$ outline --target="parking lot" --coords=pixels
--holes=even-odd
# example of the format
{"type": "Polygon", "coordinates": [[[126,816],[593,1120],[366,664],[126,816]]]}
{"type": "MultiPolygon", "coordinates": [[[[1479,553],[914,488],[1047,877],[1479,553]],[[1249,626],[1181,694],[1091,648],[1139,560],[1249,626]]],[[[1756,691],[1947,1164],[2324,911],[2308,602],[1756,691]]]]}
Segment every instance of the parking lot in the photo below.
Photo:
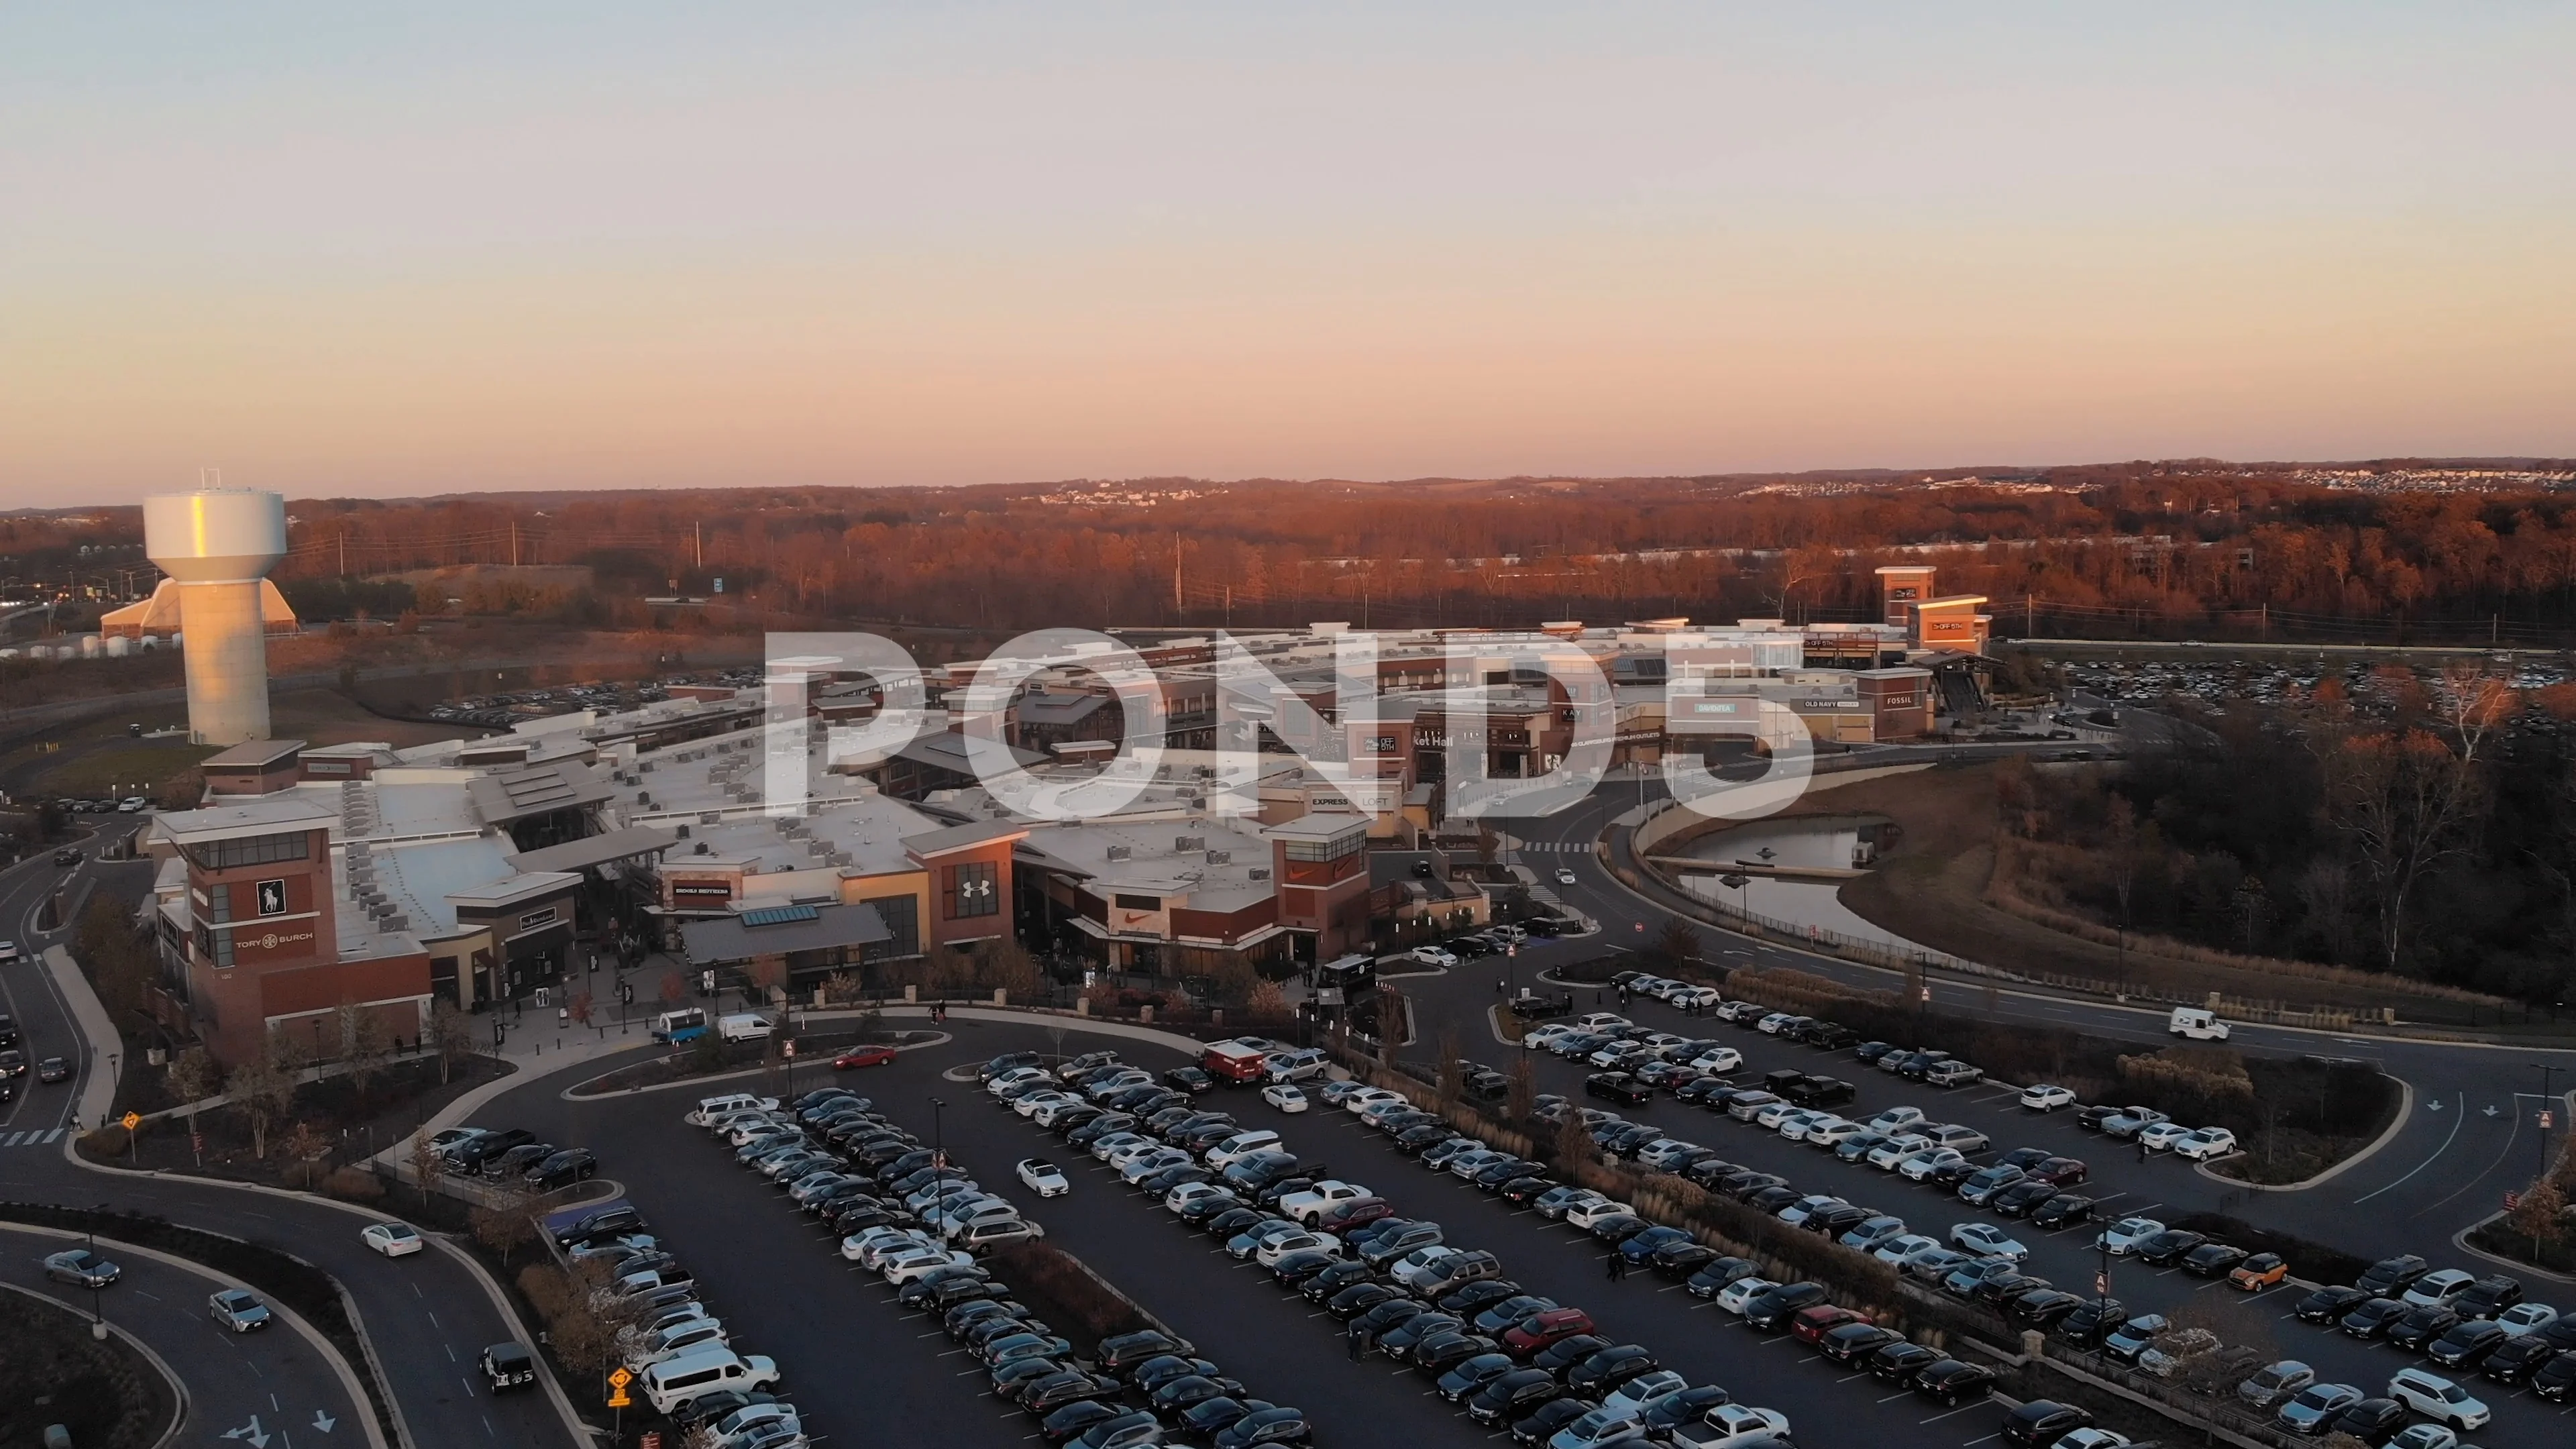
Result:
{"type": "MultiPolygon", "coordinates": [[[[505,1096],[482,1115],[568,1146],[587,1146],[697,1275],[739,1347],[778,1359],[791,1397],[820,1437],[858,1432],[900,1443],[1019,1444],[1033,1437],[1034,1420],[988,1393],[983,1370],[927,1316],[898,1309],[883,1282],[838,1258],[832,1233],[680,1118],[701,1088],[575,1101],[539,1089],[505,1096]],[[884,1373],[848,1374],[850,1363],[884,1365],[884,1373]]],[[[1422,1376],[1379,1355],[1354,1365],[1341,1325],[1058,1138],[993,1101],[973,1080],[973,1066],[1003,1051],[1113,1046],[1151,1072],[1185,1064],[1180,1054],[1134,1041],[1082,1040],[1059,1048],[1043,1028],[955,1022],[955,1040],[906,1051],[897,1064],[844,1075],[881,1112],[1022,1204],[1053,1245],[1075,1254],[1191,1341],[1253,1396],[1306,1409],[1322,1443],[1491,1434],[1439,1399],[1422,1376]],[[1010,1178],[1012,1162],[1035,1154],[1060,1163],[1074,1182],[1070,1195],[1038,1203],[1010,1178]]],[[[1829,1363],[1795,1340],[1750,1332],[1726,1312],[1646,1273],[1612,1282],[1601,1247],[1582,1233],[1424,1167],[1340,1109],[1283,1114],[1249,1090],[1219,1090],[1200,1103],[1283,1135],[1287,1148],[1389,1198],[1402,1216],[1441,1223],[1447,1244],[1491,1250],[1525,1291],[1590,1311],[1613,1342],[1640,1342],[1683,1377],[1786,1412],[1805,1442],[1975,1445],[1991,1438],[1998,1409],[1976,1404],[1948,1411],[1829,1363]]],[[[2219,1188],[2167,1157],[2139,1164],[2131,1150],[2075,1128],[2069,1114],[2026,1115],[2000,1086],[1942,1094],[1788,1043],[1638,1001],[1631,1016],[1741,1047],[1749,1074],[1779,1064],[1834,1071],[1863,1090],[1841,1113],[1861,1118],[1903,1100],[1989,1133],[1995,1152],[2028,1143],[2086,1160],[2107,1215],[2158,1214],[2211,1205],[2219,1188]]],[[[1938,1238],[1957,1222],[1992,1221],[2029,1246],[2031,1270],[2087,1295],[2098,1263],[2089,1226],[2048,1233],[1980,1213],[1942,1192],[1662,1097],[1621,1113],[1816,1191],[1893,1213],[1938,1238]]],[[[2373,1392],[2411,1356],[2290,1321],[2298,1287],[2248,1295],[2178,1272],[2115,1264],[2112,1292],[2135,1310],[2166,1311],[2198,1295],[2221,1294],[2241,1323],[2265,1322],[2268,1338],[2233,1332],[2373,1392]]],[[[2498,1415],[2482,1444],[2551,1442],[2565,1427],[2560,1407],[2473,1380],[2498,1415]]],[[[1588,1069],[1533,1052],[1542,1089],[1578,1098],[1588,1069]]],[[[1475,1054],[1506,1068],[1506,1048],[1475,1054]]]]}
{"type": "MultiPolygon", "coordinates": [[[[1626,1011],[1642,1025],[1731,1044],[1745,1055],[1737,1081],[1752,1081],[1772,1067],[1793,1067],[1850,1081],[1860,1090],[1856,1100],[1834,1107],[1837,1114],[1862,1121],[1891,1106],[1914,1105],[1937,1121],[1959,1122],[1987,1134],[1993,1145],[1969,1157],[1984,1163],[2025,1144],[2083,1160],[2091,1171],[2084,1194],[2094,1199],[2099,1220],[2135,1216],[2169,1220],[2185,1212],[2221,1210],[2228,1190],[2166,1153],[2141,1160],[2135,1146],[2079,1129],[2071,1110],[2039,1114],[2018,1107],[2019,1088],[1987,1083],[1946,1092],[1894,1078],[1857,1061],[1849,1051],[1824,1052],[1704,1016],[1687,1016],[1641,996],[1626,1011]]],[[[1660,1095],[1648,1106],[1614,1108],[1620,1115],[1714,1150],[1730,1161],[1785,1177],[1802,1192],[1826,1193],[1906,1219],[1911,1230],[1946,1240],[1957,1223],[1989,1222],[2029,1247],[2028,1270],[2080,1295],[2090,1295],[2103,1260],[2093,1246],[2099,1223],[2045,1230],[1970,1207],[1952,1194],[1782,1137],[1777,1133],[1660,1095]]],[[[2377,1394],[2392,1373],[2411,1364],[2460,1380],[2495,1409],[2496,1424],[2476,1436],[2482,1444],[2555,1442],[2576,1410],[2430,1363],[2425,1357],[2295,1322],[2291,1308],[2307,1289],[2293,1283],[2252,1295],[2167,1267],[2117,1259],[2109,1267],[2112,1293],[2133,1311],[2170,1313],[2190,1298],[2214,1295],[2233,1313],[2229,1342],[2276,1345],[2281,1355],[2310,1363],[2325,1382],[2344,1382],[2377,1394]]],[[[2358,1214],[2333,1245],[2368,1257],[2416,1250],[2439,1265],[2489,1272],[2494,1265],[2409,1238],[2403,1224],[2375,1223],[2358,1214]]],[[[1541,1090],[1581,1100],[1589,1067],[1530,1052],[1541,1090]]],[[[2530,1287],[2534,1300],[2576,1299],[2539,1281],[2530,1287]]],[[[1501,1066],[1505,1048],[1480,1054],[1501,1066]]]]}

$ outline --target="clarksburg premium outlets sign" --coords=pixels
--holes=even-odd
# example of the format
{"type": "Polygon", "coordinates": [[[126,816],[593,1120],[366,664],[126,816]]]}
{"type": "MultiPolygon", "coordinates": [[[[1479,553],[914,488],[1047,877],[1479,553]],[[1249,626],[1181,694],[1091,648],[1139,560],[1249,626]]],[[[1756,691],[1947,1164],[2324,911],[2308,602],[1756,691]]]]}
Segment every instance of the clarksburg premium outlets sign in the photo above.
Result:
{"type": "MultiPolygon", "coordinates": [[[[961,718],[964,753],[979,783],[1012,815],[1029,822],[1075,822],[1111,816],[1135,804],[1154,784],[1166,750],[1159,725],[1162,687],[1150,666],[1123,641],[1088,630],[1061,628],[1025,633],[989,655],[951,709],[961,718]],[[1116,754],[1094,775],[1033,774],[1002,739],[1010,707],[1023,686],[1049,670],[1084,670],[1105,684],[1122,705],[1123,735],[1116,754]]],[[[1379,740],[1378,635],[1346,630],[1335,636],[1333,724],[1230,634],[1215,635],[1217,777],[1203,797],[1209,815],[1250,817],[1259,810],[1260,732],[1267,728],[1305,767],[1364,811],[1383,812],[1396,804],[1377,776],[1378,752],[1365,749],[1358,763],[1338,756],[1344,739],[1379,740]]],[[[900,644],[868,633],[771,633],[766,648],[764,810],[774,816],[802,816],[811,798],[808,698],[816,682],[863,675],[879,690],[883,705],[869,720],[827,724],[825,754],[830,765],[863,768],[881,762],[947,721],[930,713],[920,669],[900,644]]],[[[1562,638],[1532,633],[1451,639],[1442,678],[1473,681],[1499,665],[1519,675],[1540,672],[1565,693],[1570,745],[1540,776],[1492,776],[1482,750],[1467,750],[1447,763],[1448,814],[1473,819],[1541,817],[1576,803],[1602,781],[1618,735],[1613,693],[1597,659],[1562,638]]],[[[1667,716],[1694,738],[1733,736],[1768,747],[1767,768],[1754,780],[1721,779],[1694,753],[1668,752],[1658,767],[1676,805],[1711,818],[1750,819],[1777,812],[1801,796],[1812,774],[1812,743],[1805,725],[1789,706],[1753,695],[1710,696],[1706,679],[1671,677],[1665,685],[1667,716]]],[[[1483,685],[1452,683],[1432,691],[1452,739],[1486,739],[1493,697],[1483,685]]],[[[1670,655],[1702,647],[1696,635],[1670,635],[1657,642],[1670,655]]]]}

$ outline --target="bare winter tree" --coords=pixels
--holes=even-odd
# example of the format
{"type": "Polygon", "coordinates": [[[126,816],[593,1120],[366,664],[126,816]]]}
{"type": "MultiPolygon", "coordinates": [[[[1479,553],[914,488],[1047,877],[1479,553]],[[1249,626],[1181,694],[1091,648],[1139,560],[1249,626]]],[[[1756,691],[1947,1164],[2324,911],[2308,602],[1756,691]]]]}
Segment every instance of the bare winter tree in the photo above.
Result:
{"type": "Polygon", "coordinates": [[[2402,953],[2408,910],[2420,885],[2440,867],[2467,851],[2486,802],[2479,765],[2481,749],[2515,702],[2511,691],[2495,680],[2456,669],[2445,674],[2442,691],[2433,703],[2437,727],[2341,736],[2326,757],[2329,809],[2334,826],[2351,842],[2360,871],[2370,887],[2378,926],[2377,955],[2380,968],[2395,971],[2402,953]]]}

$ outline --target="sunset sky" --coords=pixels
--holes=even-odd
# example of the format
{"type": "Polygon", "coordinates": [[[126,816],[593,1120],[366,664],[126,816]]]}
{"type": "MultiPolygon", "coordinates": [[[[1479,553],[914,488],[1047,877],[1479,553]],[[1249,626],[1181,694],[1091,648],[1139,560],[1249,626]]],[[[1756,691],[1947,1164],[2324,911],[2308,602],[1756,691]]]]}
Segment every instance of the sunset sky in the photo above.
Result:
{"type": "Polygon", "coordinates": [[[1147,475],[1347,477],[1590,475],[2212,455],[2250,459],[2576,453],[2576,8],[2527,0],[2468,5],[982,4],[622,4],[534,6],[14,5],[0,11],[0,507],[132,500],[222,467],[225,480],[306,495],[611,486],[960,483],[1147,475]]]}

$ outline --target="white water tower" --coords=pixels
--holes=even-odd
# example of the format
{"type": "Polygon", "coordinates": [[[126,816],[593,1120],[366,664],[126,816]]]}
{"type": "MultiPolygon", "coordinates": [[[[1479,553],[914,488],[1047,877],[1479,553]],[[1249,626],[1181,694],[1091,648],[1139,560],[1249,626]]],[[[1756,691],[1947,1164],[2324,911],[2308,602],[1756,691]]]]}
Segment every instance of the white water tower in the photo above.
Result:
{"type": "Polygon", "coordinates": [[[212,489],[146,498],[143,505],[147,556],[178,584],[192,742],[222,746],[268,738],[270,727],[262,585],[266,575],[287,553],[282,496],[265,491],[212,489]]]}

